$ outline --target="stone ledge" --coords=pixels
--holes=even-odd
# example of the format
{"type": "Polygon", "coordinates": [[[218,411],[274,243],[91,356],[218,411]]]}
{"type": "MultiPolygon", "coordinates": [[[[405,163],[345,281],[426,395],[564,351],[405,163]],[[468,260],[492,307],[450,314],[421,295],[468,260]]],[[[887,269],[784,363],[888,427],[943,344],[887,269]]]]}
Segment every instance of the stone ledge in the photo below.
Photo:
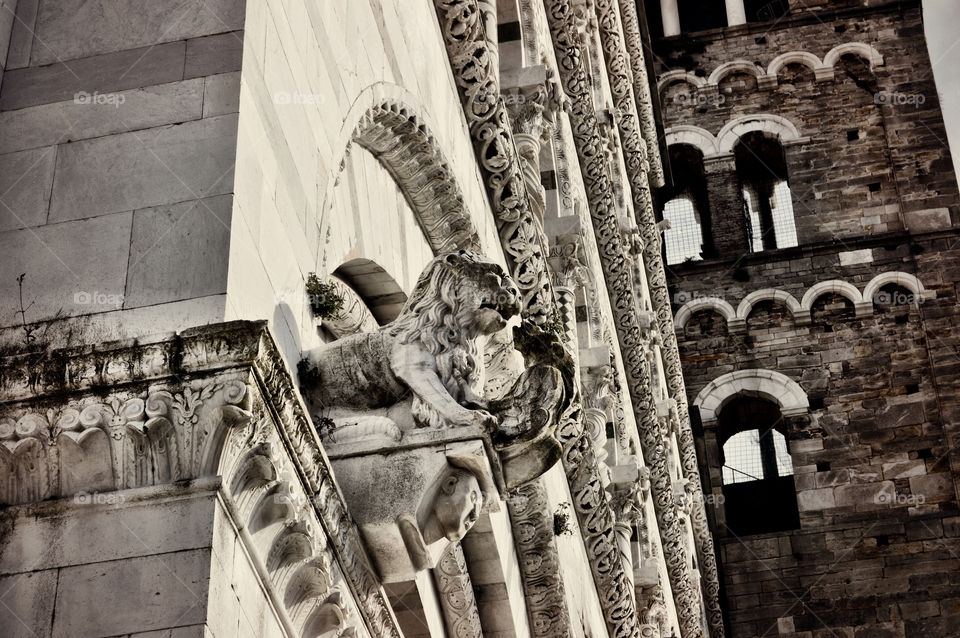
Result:
{"type": "MultiPolygon", "coordinates": [[[[330,592],[341,571],[352,598],[371,635],[398,638],[401,633],[335,480],[328,461],[294,383],[265,322],[235,322],[195,328],[181,332],[85,347],[24,354],[0,359],[0,387],[7,402],[0,406],[0,503],[26,505],[86,492],[113,493],[117,490],[167,485],[198,478],[224,476],[224,492],[234,499],[236,514],[263,551],[305,526],[314,553],[302,558],[310,564],[338,565],[325,577],[324,591],[330,592]]],[[[340,618],[349,618],[348,603],[337,603],[340,618]]]]}

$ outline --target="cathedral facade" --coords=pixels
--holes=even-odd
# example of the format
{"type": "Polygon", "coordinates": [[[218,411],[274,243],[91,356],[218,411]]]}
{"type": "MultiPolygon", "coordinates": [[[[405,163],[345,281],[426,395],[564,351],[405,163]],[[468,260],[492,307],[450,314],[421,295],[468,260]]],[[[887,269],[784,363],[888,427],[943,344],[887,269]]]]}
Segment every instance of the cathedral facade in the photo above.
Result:
{"type": "Polygon", "coordinates": [[[960,202],[925,44],[919,1],[686,3],[682,0],[0,0],[0,350],[0,636],[591,637],[646,638],[950,636],[960,631],[956,441],[956,220],[960,202]]]}

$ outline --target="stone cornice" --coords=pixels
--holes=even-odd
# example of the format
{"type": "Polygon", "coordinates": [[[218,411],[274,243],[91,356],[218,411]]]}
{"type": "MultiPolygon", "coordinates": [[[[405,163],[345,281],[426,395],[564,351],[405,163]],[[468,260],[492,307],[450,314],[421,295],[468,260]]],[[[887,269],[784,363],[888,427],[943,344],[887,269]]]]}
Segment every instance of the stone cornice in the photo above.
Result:
{"type": "MultiPolygon", "coordinates": [[[[252,472],[268,473],[255,482],[305,505],[320,524],[324,534],[313,542],[317,558],[303,557],[303,569],[313,578],[322,578],[325,547],[330,547],[372,636],[400,638],[401,633],[335,481],[330,466],[280,353],[263,322],[231,322],[149,338],[13,356],[0,360],[0,462],[0,468],[14,474],[3,496],[7,503],[27,503],[89,491],[145,487],[224,473],[229,493],[242,520],[265,498],[261,488],[253,489],[246,477],[252,472]],[[29,486],[15,477],[21,462],[39,463],[37,472],[30,473],[29,486]],[[81,453],[93,444],[95,454],[81,453]]],[[[280,508],[276,522],[283,530],[274,542],[298,529],[298,506],[280,508]]],[[[299,599],[286,611],[294,627],[310,621],[299,599]]],[[[327,604],[337,606],[335,616],[344,618],[344,607],[333,598],[327,604]]],[[[328,578],[320,588],[328,590],[332,583],[328,578]]]]}

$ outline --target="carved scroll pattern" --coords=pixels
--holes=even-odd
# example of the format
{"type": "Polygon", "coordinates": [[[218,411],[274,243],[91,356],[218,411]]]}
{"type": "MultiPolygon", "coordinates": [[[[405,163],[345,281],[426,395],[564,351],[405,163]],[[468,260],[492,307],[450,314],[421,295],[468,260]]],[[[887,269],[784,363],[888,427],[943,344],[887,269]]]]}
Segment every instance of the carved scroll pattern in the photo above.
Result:
{"type": "Polygon", "coordinates": [[[483,634],[476,601],[462,548],[458,541],[450,544],[440,559],[433,573],[449,635],[453,638],[482,638],[483,634]]]}
{"type": "Polygon", "coordinates": [[[450,63],[460,94],[476,157],[484,178],[498,227],[500,238],[513,276],[521,290],[525,312],[532,321],[542,325],[552,317],[552,293],[546,265],[545,239],[531,209],[507,111],[501,98],[497,71],[476,0],[434,0],[450,63]]]}
{"type": "Polygon", "coordinates": [[[719,597],[719,579],[712,538],[707,521],[702,497],[694,443],[686,408],[683,380],[661,254],[659,241],[650,237],[651,231],[657,231],[649,185],[649,164],[646,157],[647,150],[637,126],[638,119],[632,88],[635,84],[628,63],[619,26],[616,0],[596,0],[601,35],[611,88],[616,105],[622,114],[619,123],[628,176],[630,180],[645,250],[644,260],[648,273],[648,282],[661,333],[664,339],[662,352],[667,372],[667,382],[672,395],[683,406],[680,410],[681,421],[678,433],[678,439],[685,477],[693,493],[693,522],[705,596],[704,601],[710,623],[711,637],[722,638],[725,632],[719,597]]]}
{"type": "Polygon", "coordinates": [[[634,0],[620,0],[621,20],[631,67],[634,92],[642,135],[646,143],[647,155],[650,167],[650,183],[658,187],[664,185],[664,175],[659,146],[659,137],[654,116],[653,103],[643,49],[643,43],[639,25],[639,20],[634,0]]]}
{"type": "MultiPolygon", "coordinates": [[[[622,352],[635,413],[643,420],[640,432],[644,456],[651,473],[658,521],[663,539],[663,546],[683,636],[687,638],[702,636],[698,608],[698,597],[693,590],[682,540],[682,530],[673,505],[673,496],[660,424],[655,417],[654,407],[649,399],[649,375],[644,354],[645,346],[639,325],[627,250],[621,239],[616,212],[610,192],[610,179],[606,171],[603,147],[594,110],[573,14],[568,0],[548,0],[547,4],[552,37],[564,87],[571,100],[571,121],[587,191],[589,206],[622,352]]],[[[636,618],[630,618],[629,635],[637,635],[636,618]]]]}
{"type": "Polygon", "coordinates": [[[555,539],[553,520],[545,490],[539,481],[522,487],[507,500],[526,600],[526,606],[530,622],[532,635],[538,638],[566,638],[569,634],[570,620],[566,604],[563,581],[560,577],[560,561],[555,539]]]}

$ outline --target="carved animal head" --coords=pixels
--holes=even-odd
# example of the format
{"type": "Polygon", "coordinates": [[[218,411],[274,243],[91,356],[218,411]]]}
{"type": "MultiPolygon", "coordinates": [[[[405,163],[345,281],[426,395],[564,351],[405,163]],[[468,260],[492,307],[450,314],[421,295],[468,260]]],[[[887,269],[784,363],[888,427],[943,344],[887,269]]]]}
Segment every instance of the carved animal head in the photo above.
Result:
{"type": "MultiPolygon", "coordinates": [[[[510,276],[496,263],[477,253],[462,250],[437,256],[425,268],[399,317],[390,325],[389,330],[405,344],[419,340],[427,350],[436,357],[436,368],[442,382],[452,397],[460,402],[465,386],[476,387],[483,361],[479,358],[476,338],[503,330],[511,318],[519,313],[521,300],[518,288],[510,276]]],[[[419,420],[435,427],[442,425],[429,408],[415,400],[414,413],[419,420]]]]}

